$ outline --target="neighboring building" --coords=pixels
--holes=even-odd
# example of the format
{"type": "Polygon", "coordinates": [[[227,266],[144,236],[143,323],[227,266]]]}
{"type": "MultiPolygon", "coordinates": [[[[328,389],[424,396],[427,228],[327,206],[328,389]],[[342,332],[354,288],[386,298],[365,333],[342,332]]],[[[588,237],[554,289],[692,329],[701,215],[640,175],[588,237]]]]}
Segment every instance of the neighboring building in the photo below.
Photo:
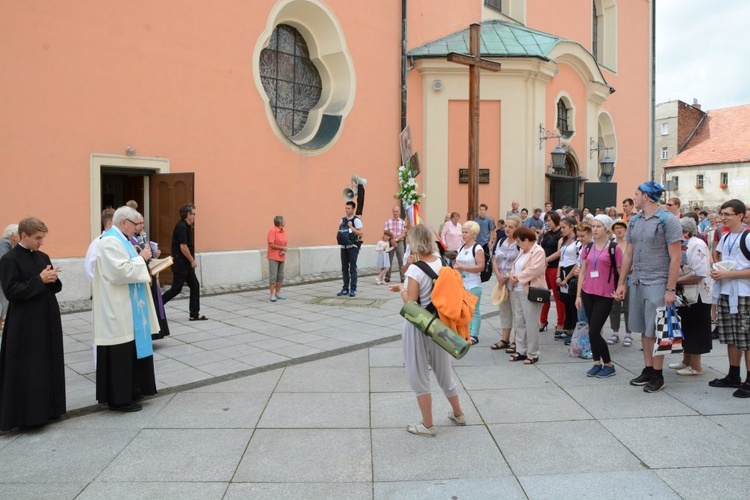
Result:
{"type": "MultiPolygon", "coordinates": [[[[187,200],[197,204],[196,239],[200,279],[205,286],[228,285],[258,280],[265,274],[265,237],[275,215],[284,215],[289,236],[287,275],[309,274],[340,269],[334,229],[343,213],[342,191],[354,173],[366,179],[365,244],[375,244],[398,190],[399,136],[404,111],[421,164],[420,189],[427,193],[422,212],[437,225],[450,210],[465,213],[467,185],[459,182],[459,169],[466,167],[468,152],[468,68],[446,61],[447,51],[468,52],[467,26],[482,23],[482,56],[503,64],[502,72],[481,74],[480,168],[490,169],[489,184],[480,184],[480,201],[489,204],[491,216],[504,212],[516,198],[526,207],[540,206],[550,195],[578,206],[587,181],[598,179],[597,144],[616,160],[617,199],[627,196],[649,175],[652,27],[653,1],[573,0],[551,3],[515,0],[386,0],[364,4],[347,0],[292,0],[206,3],[177,0],[112,2],[7,1],[0,22],[0,53],[5,77],[0,82],[4,104],[0,146],[5,167],[0,191],[3,207],[1,226],[31,214],[42,218],[51,230],[44,249],[66,269],[62,301],[89,297],[81,263],[90,240],[98,234],[101,208],[135,198],[144,213],[149,236],[168,252],[178,207],[187,200]],[[540,126],[555,134],[566,132],[564,175],[550,175],[550,154],[559,140],[540,141],[540,126]],[[406,110],[402,109],[401,63],[406,67],[406,110]],[[410,56],[402,60],[402,42],[410,56]],[[401,4],[409,5],[403,20],[401,4]]],[[[360,267],[374,266],[375,252],[362,250],[360,267]]]]}
{"type": "Polygon", "coordinates": [[[664,183],[671,179],[664,177],[664,167],[670,159],[681,151],[695,132],[706,115],[702,110],[696,99],[694,99],[692,106],[680,100],[664,102],[656,105],[654,133],[654,178],[657,182],[664,183]]]}
{"type": "Polygon", "coordinates": [[[735,198],[750,202],[750,105],[733,107],[707,111],[704,119],[679,153],[668,161],[664,167],[668,179],[679,178],[679,189],[673,194],[680,197],[684,208],[699,206],[715,209],[728,199],[735,198]]]}

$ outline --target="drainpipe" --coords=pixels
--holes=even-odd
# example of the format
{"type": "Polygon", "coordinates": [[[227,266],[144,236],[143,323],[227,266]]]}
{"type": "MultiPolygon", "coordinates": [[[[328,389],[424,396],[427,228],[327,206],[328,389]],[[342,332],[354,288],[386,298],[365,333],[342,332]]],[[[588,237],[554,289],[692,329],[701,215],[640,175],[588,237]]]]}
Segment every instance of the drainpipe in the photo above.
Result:
{"type": "Polygon", "coordinates": [[[402,0],[401,4],[401,22],[402,26],[401,35],[401,46],[402,50],[401,59],[401,120],[399,132],[405,129],[407,124],[407,88],[406,84],[407,64],[407,0],[402,0]]]}
{"type": "Polygon", "coordinates": [[[655,0],[651,0],[652,30],[651,50],[652,54],[651,69],[651,116],[649,129],[650,131],[650,156],[649,160],[650,166],[650,176],[651,180],[655,180],[655,163],[654,159],[655,155],[655,132],[654,128],[655,114],[655,108],[656,104],[655,99],[655,83],[656,78],[655,74],[656,68],[656,53],[655,49],[656,41],[656,15],[655,0]]]}

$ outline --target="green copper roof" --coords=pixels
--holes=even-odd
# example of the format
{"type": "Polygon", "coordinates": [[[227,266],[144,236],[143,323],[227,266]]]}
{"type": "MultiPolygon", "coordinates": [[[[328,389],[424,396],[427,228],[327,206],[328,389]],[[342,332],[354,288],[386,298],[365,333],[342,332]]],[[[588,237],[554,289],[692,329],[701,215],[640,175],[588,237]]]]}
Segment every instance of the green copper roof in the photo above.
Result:
{"type": "MultiPolygon", "coordinates": [[[[533,57],[548,60],[547,56],[554,47],[564,39],[516,24],[503,21],[495,20],[481,23],[481,33],[480,52],[482,57],[533,57]]],[[[408,52],[410,57],[417,58],[445,57],[451,52],[469,54],[469,28],[435,41],[427,43],[408,52]]]]}

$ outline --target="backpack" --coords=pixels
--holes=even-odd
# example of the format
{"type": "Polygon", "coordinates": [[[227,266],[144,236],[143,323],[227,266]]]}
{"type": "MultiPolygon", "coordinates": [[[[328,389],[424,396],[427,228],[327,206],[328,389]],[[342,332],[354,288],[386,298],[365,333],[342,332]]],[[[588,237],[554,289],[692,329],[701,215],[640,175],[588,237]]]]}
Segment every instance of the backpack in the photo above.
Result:
{"type": "MultiPolygon", "coordinates": [[[[348,219],[345,217],[343,217],[339,226],[337,234],[337,241],[338,245],[345,246],[355,245],[360,246],[361,242],[358,236],[353,232],[349,231],[348,223],[348,219]]],[[[355,215],[352,219],[352,221],[359,218],[355,215]]]]}
{"type": "MultiPolygon", "coordinates": [[[[493,274],[492,267],[492,263],[489,255],[487,251],[486,252],[482,246],[482,249],[485,255],[485,262],[484,269],[480,272],[480,276],[481,282],[485,282],[489,281],[493,274]]],[[[476,242],[472,249],[472,255],[476,261],[476,248],[477,244],[476,242]]],[[[463,249],[465,245],[462,245],[459,250],[459,252],[463,249]]]]}
{"type": "MultiPolygon", "coordinates": [[[[750,251],[746,244],[746,238],[750,233],[750,229],[744,229],[739,237],[740,241],[740,248],[745,258],[750,261],[750,251]]],[[[730,233],[726,233],[723,238],[724,240],[723,245],[726,245],[726,242],[730,233]]]]}
{"type": "MultiPolygon", "coordinates": [[[[657,232],[660,227],[666,235],[666,222],[671,214],[667,211],[662,209],[658,215],[659,221],[656,230],[657,232]]],[[[628,232],[633,228],[636,221],[642,216],[641,211],[633,216],[630,220],[628,227],[628,232]]]]}
{"type": "Polygon", "coordinates": [[[468,341],[469,337],[469,323],[473,317],[474,311],[478,298],[464,289],[462,279],[459,272],[447,266],[442,266],[438,276],[425,261],[418,261],[414,264],[432,279],[431,302],[425,309],[431,313],[437,314],[441,321],[468,341]]]}
{"type": "MultiPolygon", "coordinates": [[[[616,263],[616,253],[617,243],[614,241],[610,241],[608,245],[609,251],[611,269],[608,278],[608,284],[614,274],[615,284],[619,283],[619,274],[617,270],[616,263]]],[[[593,241],[586,245],[586,256],[588,256],[594,243],[593,241]]]]}

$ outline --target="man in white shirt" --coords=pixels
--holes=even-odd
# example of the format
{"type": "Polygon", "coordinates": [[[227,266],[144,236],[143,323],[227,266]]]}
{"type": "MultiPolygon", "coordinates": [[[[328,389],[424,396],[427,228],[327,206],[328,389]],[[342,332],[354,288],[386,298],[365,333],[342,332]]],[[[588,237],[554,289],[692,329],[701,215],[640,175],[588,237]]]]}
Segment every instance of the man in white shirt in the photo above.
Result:
{"type": "MultiPolygon", "coordinates": [[[[100,239],[101,241],[101,235],[99,235],[91,242],[85,257],[84,265],[85,275],[92,284],[94,277],[94,272],[98,250],[100,239]]],[[[104,228],[103,235],[112,225],[113,218],[115,211],[113,208],[108,208],[103,210],[101,216],[102,225],[104,228]]]]}

